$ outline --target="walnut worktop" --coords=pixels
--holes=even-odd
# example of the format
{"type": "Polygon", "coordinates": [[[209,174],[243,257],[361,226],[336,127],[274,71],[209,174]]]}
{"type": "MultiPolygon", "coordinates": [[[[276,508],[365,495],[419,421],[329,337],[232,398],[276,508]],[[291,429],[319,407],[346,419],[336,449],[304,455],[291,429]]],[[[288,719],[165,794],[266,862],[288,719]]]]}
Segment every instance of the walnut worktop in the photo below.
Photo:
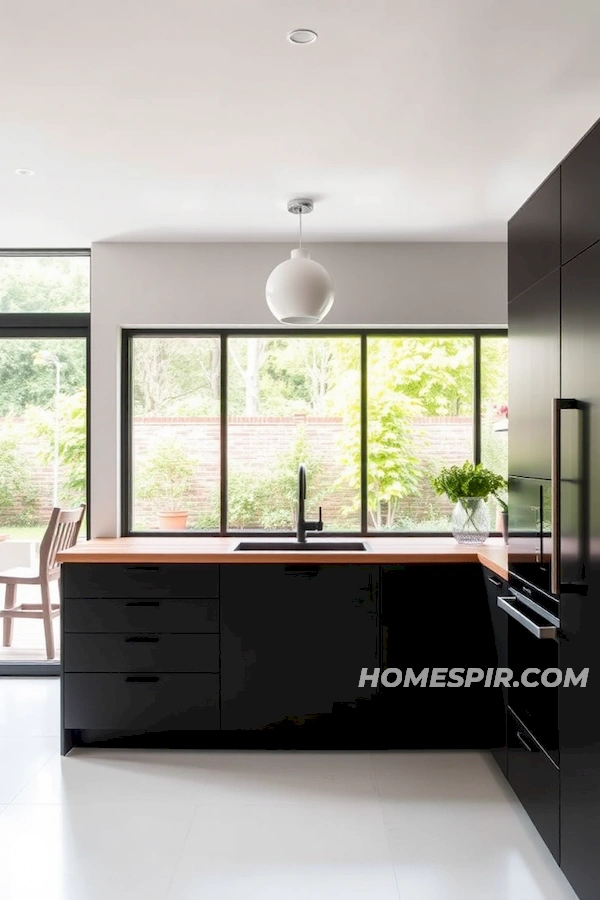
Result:
{"type": "MultiPolygon", "coordinates": [[[[288,563],[294,562],[355,564],[360,563],[440,563],[481,562],[502,577],[507,578],[507,560],[506,547],[499,538],[491,538],[483,545],[460,545],[452,538],[426,538],[413,537],[399,538],[377,537],[365,539],[368,551],[322,551],[318,549],[303,551],[250,551],[234,552],[234,548],[242,537],[141,537],[99,538],[79,543],[74,547],[59,554],[60,561],[71,563],[288,563]]],[[[318,539],[309,540],[317,545],[318,539]]]]}

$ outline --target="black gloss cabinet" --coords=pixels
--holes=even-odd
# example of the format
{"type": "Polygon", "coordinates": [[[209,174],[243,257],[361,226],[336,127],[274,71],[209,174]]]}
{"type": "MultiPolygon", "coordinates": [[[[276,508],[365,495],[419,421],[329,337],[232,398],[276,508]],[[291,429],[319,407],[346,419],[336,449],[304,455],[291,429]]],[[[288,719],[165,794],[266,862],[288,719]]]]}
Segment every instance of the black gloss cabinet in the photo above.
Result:
{"type": "MultiPolygon", "coordinates": [[[[494,666],[500,668],[506,668],[508,664],[508,619],[505,613],[498,607],[498,598],[508,594],[508,585],[506,581],[485,567],[483,570],[488,600],[488,612],[493,632],[495,653],[494,666]]],[[[507,778],[508,770],[507,741],[507,687],[500,687],[502,702],[501,707],[496,697],[495,701],[498,711],[492,723],[490,747],[493,756],[503,775],[507,778]]]]}
{"type": "Polygon", "coordinates": [[[508,308],[509,336],[509,409],[510,413],[509,450],[509,470],[511,475],[547,479],[551,477],[551,398],[560,396],[560,269],[558,268],[543,277],[511,301],[508,308]]]}
{"type": "MultiPolygon", "coordinates": [[[[385,668],[412,669],[415,673],[427,669],[478,668],[486,670],[497,665],[493,626],[488,608],[482,567],[452,563],[431,566],[399,565],[382,566],[381,581],[382,607],[382,664],[385,668]]],[[[413,685],[381,690],[382,741],[391,748],[440,749],[458,749],[489,748],[502,742],[504,716],[502,689],[475,684],[467,688],[425,688],[413,685]]]]}
{"type": "MultiPolygon", "coordinates": [[[[558,741],[543,748],[518,716],[509,715],[508,768],[510,782],[581,900],[597,900],[600,882],[600,722],[600,678],[594,668],[600,631],[600,362],[600,123],[596,123],[552,174],[514,216],[508,230],[509,304],[509,561],[510,583],[517,588],[528,584],[548,595],[552,589],[549,571],[560,571],[558,662],[563,673],[570,667],[577,674],[589,667],[587,687],[563,687],[558,690],[558,741]],[[555,443],[555,473],[560,491],[560,522],[552,515],[550,450],[555,443]],[[561,398],[561,440],[557,440],[550,413],[552,398],[561,398]],[[559,557],[555,555],[552,537],[558,538],[559,557]],[[561,527],[553,536],[550,522],[561,527]]],[[[551,731],[556,714],[555,705],[547,710],[548,735],[551,731]]]]}
{"type": "Polygon", "coordinates": [[[566,263],[600,239],[600,124],[596,124],[563,162],[561,168],[562,243],[561,262],[566,263]]]}
{"type": "Polygon", "coordinates": [[[560,266],[561,260],[560,240],[561,230],[561,197],[560,170],[555,170],[510,220],[508,224],[509,255],[508,260],[508,296],[509,302],[549,273],[560,266]]]}
{"type": "Polygon", "coordinates": [[[286,744],[349,747],[368,744],[373,737],[364,731],[369,711],[367,707],[377,690],[369,685],[358,687],[361,669],[366,666],[371,672],[379,663],[378,566],[260,565],[223,565],[221,583],[222,728],[226,731],[264,731],[274,744],[283,740],[286,744]]]}
{"type": "Polygon", "coordinates": [[[437,667],[489,668],[496,664],[497,654],[481,566],[474,564],[381,566],[369,564],[310,565],[300,561],[296,564],[165,565],[145,567],[111,564],[64,564],[62,579],[63,623],[62,688],[63,753],[75,746],[129,746],[320,749],[488,748],[502,743],[504,713],[501,689],[386,688],[367,682],[360,687],[361,670],[412,667],[416,672],[437,667]]]}

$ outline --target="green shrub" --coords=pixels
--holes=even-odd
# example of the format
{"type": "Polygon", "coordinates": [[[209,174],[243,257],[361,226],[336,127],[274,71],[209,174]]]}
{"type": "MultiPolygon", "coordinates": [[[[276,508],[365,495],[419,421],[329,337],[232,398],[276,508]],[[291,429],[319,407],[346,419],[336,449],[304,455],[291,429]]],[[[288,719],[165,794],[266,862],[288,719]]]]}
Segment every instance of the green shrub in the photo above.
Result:
{"type": "Polygon", "coordinates": [[[136,475],[135,484],[137,498],[151,500],[155,503],[157,511],[164,512],[185,509],[189,501],[198,464],[177,439],[172,437],[162,439],[155,444],[136,475]]]}
{"type": "Polygon", "coordinates": [[[28,463],[20,451],[17,440],[10,436],[2,436],[0,440],[0,525],[28,526],[36,523],[36,517],[37,497],[35,487],[31,479],[28,463]]]}

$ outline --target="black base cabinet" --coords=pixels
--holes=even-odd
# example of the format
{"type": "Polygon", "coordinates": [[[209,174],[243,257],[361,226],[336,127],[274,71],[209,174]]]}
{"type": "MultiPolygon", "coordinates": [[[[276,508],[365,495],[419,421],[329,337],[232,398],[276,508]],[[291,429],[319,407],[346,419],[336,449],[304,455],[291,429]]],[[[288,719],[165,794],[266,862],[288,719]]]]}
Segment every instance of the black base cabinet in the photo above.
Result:
{"type": "MultiPolygon", "coordinates": [[[[493,664],[500,668],[506,668],[508,664],[508,616],[498,607],[498,598],[508,594],[508,585],[505,581],[484,567],[484,577],[487,591],[489,615],[493,631],[496,656],[493,664]]],[[[503,775],[507,778],[508,772],[507,714],[507,688],[502,686],[502,705],[497,716],[492,723],[491,746],[491,752],[503,775]]]]}
{"type": "Polygon", "coordinates": [[[132,746],[200,746],[199,733],[219,732],[220,724],[219,565],[175,565],[65,564],[61,580],[62,602],[62,753],[77,745],[118,744],[132,746]]]}
{"type": "Polygon", "coordinates": [[[508,778],[511,786],[556,860],[560,860],[559,809],[560,776],[558,768],[519,719],[509,709],[508,720],[508,778]]]}
{"type": "MultiPolygon", "coordinates": [[[[386,668],[398,668],[405,678],[407,667],[417,673],[425,669],[475,668],[486,671],[496,665],[496,650],[481,566],[453,564],[383,566],[381,574],[382,616],[382,665],[386,668]]],[[[381,743],[389,748],[442,749],[487,749],[500,743],[504,716],[502,689],[473,684],[470,688],[403,686],[380,689],[381,743]]]]}
{"type": "Polygon", "coordinates": [[[504,713],[501,688],[384,687],[367,681],[359,687],[362,670],[452,668],[489,668],[496,665],[498,653],[480,565],[312,565],[300,562],[296,564],[164,565],[64,564],[62,582],[62,683],[63,753],[75,746],[94,745],[235,748],[488,748],[502,745],[504,713]]]}
{"type": "Polygon", "coordinates": [[[346,747],[369,746],[373,735],[366,728],[377,689],[370,686],[358,687],[362,667],[372,670],[379,665],[378,566],[260,565],[223,565],[221,572],[221,664],[222,730],[227,731],[262,731],[267,742],[272,745],[346,747]]]}

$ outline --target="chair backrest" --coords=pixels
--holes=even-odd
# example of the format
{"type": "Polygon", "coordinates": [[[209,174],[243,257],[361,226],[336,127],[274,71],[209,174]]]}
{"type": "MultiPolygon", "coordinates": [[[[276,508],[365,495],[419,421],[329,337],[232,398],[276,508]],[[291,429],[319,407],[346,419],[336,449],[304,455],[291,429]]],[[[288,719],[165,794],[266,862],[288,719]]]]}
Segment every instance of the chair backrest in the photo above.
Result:
{"type": "Polygon", "coordinates": [[[56,556],[60,551],[70,548],[76,543],[86,508],[85,504],[81,504],[78,508],[72,510],[55,507],[52,512],[49,523],[40,545],[40,576],[56,574],[61,566],[56,560],[56,556]]]}

